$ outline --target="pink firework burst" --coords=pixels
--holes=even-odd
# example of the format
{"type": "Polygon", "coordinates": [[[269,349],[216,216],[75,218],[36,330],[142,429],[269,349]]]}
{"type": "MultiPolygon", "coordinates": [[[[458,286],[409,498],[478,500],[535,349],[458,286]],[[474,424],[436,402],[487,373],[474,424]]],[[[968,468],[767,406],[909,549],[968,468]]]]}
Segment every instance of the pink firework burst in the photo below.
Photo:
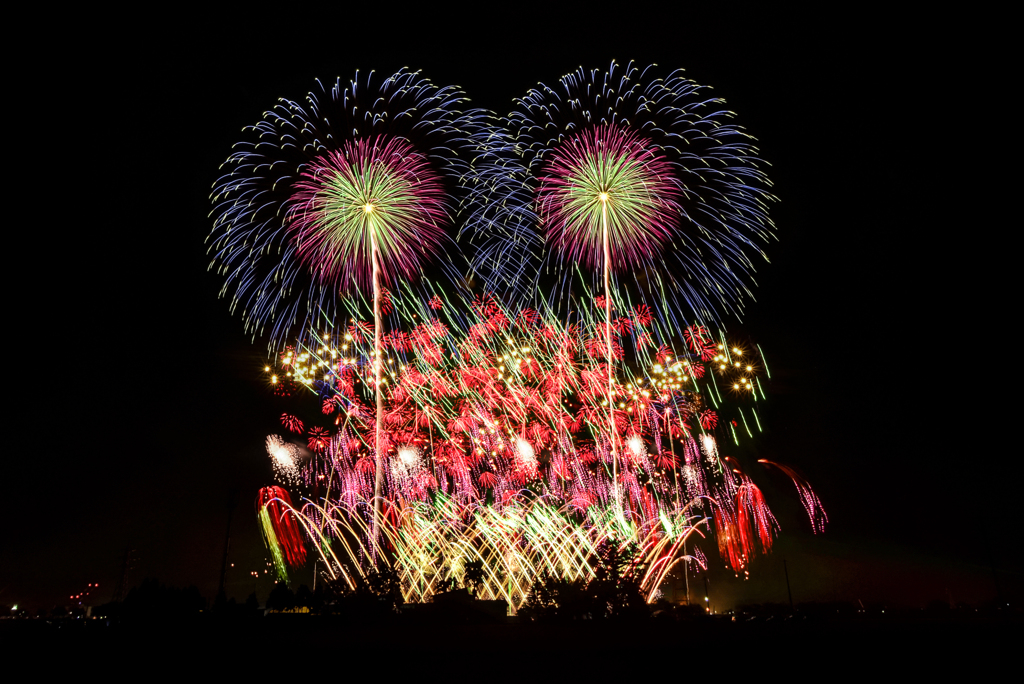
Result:
{"type": "Polygon", "coordinates": [[[341,149],[322,155],[302,173],[290,202],[286,218],[300,259],[323,284],[339,289],[372,285],[373,252],[376,248],[383,280],[391,282],[416,276],[426,260],[442,251],[444,236],[442,226],[449,222],[443,185],[426,157],[415,150],[406,139],[380,137],[347,142],[341,149]]]}
{"type": "Polygon", "coordinates": [[[548,238],[567,260],[581,262],[589,269],[598,268],[604,261],[604,230],[606,226],[612,269],[624,271],[661,251],[664,244],[669,241],[679,220],[681,192],[669,162],[659,149],[648,140],[615,125],[605,123],[566,140],[554,150],[540,175],[537,196],[538,215],[548,238]]]}

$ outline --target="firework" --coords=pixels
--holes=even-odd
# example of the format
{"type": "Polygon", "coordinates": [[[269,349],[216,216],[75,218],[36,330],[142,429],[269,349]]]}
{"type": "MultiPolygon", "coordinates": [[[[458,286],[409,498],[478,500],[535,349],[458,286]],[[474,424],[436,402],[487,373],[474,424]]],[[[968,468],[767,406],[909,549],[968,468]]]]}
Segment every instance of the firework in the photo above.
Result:
{"type": "Polygon", "coordinates": [[[606,269],[622,272],[651,254],[659,254],[671,236],[682,194],[667,159],[646,140],[629,131],[613,125],[600,125],[564,142],[552,150],[545,166],[540,170],[537,193],[538,221],[550,243],[565,261],[576,263],[593,270],[606,269]]]}
{"type": "Polygon", "coordinates": [[[270,435],[265,439],[266,450],[271,460],[275,476],[285,484],[293,485],[298,484],[301,461],[301,453],[296,445],[287,442],[278,435],[270,435]]]}
{"type": "MultiPolygon", "coordinates": [[[[552,293],[542,299],[543,308],[566,313],[599,292],[604,322],[595,317],[609,367],[615,366],[617,356],[613,338],[613,310],[625,311],[638,301],[654,312],[665,336],[691,327],[685,321],[718,322],[724,313],[737,311],[748,288],[744,275],[754,267],[747,252],[760,252],[771,226],[766,209],[768,179],[760,172],[750,138],[726,121],[731,114],[714,109],[721,101],[705,99],[702,88],[674,72],[665,79],[655,79],[653,68],[640,71],[631,65],[620,73],[614,62],[607,72],[579,70],[562,78],[556,87],[530,91],[506,121],[510,136],[493,142],[510,156],[508,178],[520,178],[522,189],[496,183],[503,204],[519,205],[499,220],[477,222],[487,230],[479,239],[474,264],[493,288],[517,298],[526,289],[552,293]],[[538,287],[542,272],[556,273],[556,287],[538,287]],[[582,267],[592,275],[591,287],[576,281],[582,267]],[[509,253],[523,255],[519,262],[510,261],[509,253]],[[534,278],[522,278],[533,267],[534,278]]],[[[620,449],[613,423],[614,387],[609,381],[606,396],[613,475],[617,470],[620,449]]]]}
{"type": "MultiPolygon", "coordinates": [[[[240,144],[226,162],[229,171],[216,182],[212,195],[215,219],[210,252],[226,280],[223,292],[233,291],[233,307],[241,303],[248,328],[262,330],[269,325],[271,347],[276,347],[295,329],[301,344],[321,320],[339,320],[341,312],[358,313],[363,290],[371,289],[375,356],[380,359],[382,320],[387,306],[385,289],[417,279],[427,263],[437,263],[440,280],[457,281],[460,269],[437,259],[450,241],[450,216],[463,184],[488,164],[470,164],[491,129],[484,114],[460,110],[466,99],[456,88],[440,88],[404,69],[382,81],[357,76],[347,88],[338,80],[332,89],[309,93],[305,105],[283,99],[248,131],[253,138],[240,144]]],[[[382,472],[379,439],[374,437],[378,494],[382,472]]],[[[382,403],[378,392],[376,433],[382,432],[382,403]]],[[[420,283],[422,292],[433,292],[433,281],[420,283]]],[[[382,368],[376,368],[376,384],[380,386],[382,368]]]]}
{"type": "MultiPolygon", "coordinates": [[[[755,262],[773,229],[766,206],[771,197],[752,141],[707,91],[676,72],[656,79],[655,70],[613,65],[607,72],[579,70],[520,99],[500,128],[483,111],[465,110],[461,91],[438,87],[405,70],[379,82],[371,76],[311,92],[304,103],[281,100],[236,148],[212,192],[214,225],[209,252],[249,330],[268,335],[273,360],[265,368],[274,393],[283,398],[317,397],[314,417],[299,407],[281,415],[282,426],[305,439],[303,447],[270,435],[266,448],[279,483],[302,493],[295,505],[281,486],[262,490],[256,504],[278,575],[305,561],[305,537],[330,578],[355,586],[383,565],[398,574],[406,600],[422,600],[470,572],[480,598],[502,598],[517,609],[540,575],[581,581],[593,577],[596,558],[635,547],[642,575],[634,578],[651,602],[668,573],[681,564],[707,565],[697,541],[713,534],[725,565],[745,574],[756,556],[769,552],[780,528],[759,488],[728,453],[761,429],[757,406],[764,401],[764,355],[722,333],[723,317],[743,310],[755,262]],[[464,233],[474,250],[464,265],[455,240],[464,233]]],[[[815,494],[795,471],[771,462],[791,477],[816,533],[828,521],[815,494]]]]}
{"type": "Polygon", "coordinates": [[[302,420],[294,416],[284,412],[281,417],[282,425],[292,432],[297,433],[302,433],[304,430],[304,424],[302,420]]]}
{"type": "Polygon", "coordinates": [[[762,367],[738,341],[715,341],[707,329],[692,326],[680,342],[660,341],[643,307],[615,320],[615,369],[608,365],[601,331],[580,322],[563,325],[532,310],[507,310],[491,299],[479,298],[465,330],[428,319],[406,332],[391,331],[383,358],[381,455],[384,465],[380,491],[375,488],[374,439],[375,357],[368,339],[357,341],[358,321],[337,332],[323,331],[313,348],[300,346],[283,353],[268,375],[290,377],[315,394],[318,411],[334,428],[309,427],[310,444],[321,444],[300,471],[305,488],[317,492],[295,512],[333,578],[351,578],[373,554],[373,501],[383,501],[379,530],[387,561],[400,572],[407,600],[423,600],[471,561],[484,562],[483,596],[502,598],[519,607],[540,572],[567,578],[585,578],[595,547],[608,539],[639,544],[651,569],[641,583],[650,598],[671,568],[694,559],[685,546],[691,538],[715,532],[723,560],[739,574],[759,554],[768,552],[779,529],[759,489],[720,451],[741,440],[735,426],[756,415],[762,367]],[[606,402],[610,382],[613,404],[606,402]]]}
{"type": "Polygon", "coordinates": [[[452,214],[463,197],[463,186],[490,168],[479,149],[492,130],[486,113],[463,109],[467,98],[455,87],[437,87],[416,73],[402,70],[387,78],[358,75],[346,86],[339,78],[330,88],[320,84],[303,102],[281,99],[256,125],[244,128],[245,140],[237,143],[212,191],[214,228],[208,240],[213,267],[225,277],[222,295],[230,295],[232,311],[240,308],[248,331],[266,334],[273,349],[280,349],[289,338],[301,341],[324,320],[334,321],[368,306],[364,292],[372,286],[375,267],[382,287],[394,287],[413,279],[431,294],[437,281],[457,280],[464,269],[451,245],[452,214]],[[437,277],[419,278],[428,263],[437,277]]]}
{"type": "Polygon", "coordinates": [[[405,140],[382,137],[352,141],[316,160],[302,173],[285,220],[293,228],[297,259],[327,288],[374,288],[373,269],[379,270],[381,282],[392,283],[417,277],[423,264],[435,258],[444,244],[443,226],[448,220],[447,199],[439,177],[432,169],[427,158],[405,140]]]}
{"type": "Polygon", "coordinates": [[[278,576],[287,581],[287,566],[300,566],[306,561],[306,551],[302,540],[290,497],[286,490],[276,486],[262,488],[259,492],[256,501],[256,510],[261,522],[264,539],[270,551],[278,576]]]}
{"type": "MultiPolygon", "coordinates": [[[[646,570],[640,584],[650,600],[668,573],[687,558],[682,549],[690,536],[700,536],[701,517],[681,512],[648,529],[629,526],[628,537],[620,537],[608,520],[581,518],[576,511],[547,504],[542,498],[519,497],[501,508],[477,502],[464,504],[439,493],[430,503],[397,500],[384,517],[381,532],[392,565],[398,572],[405,601],[424,601],[453,579],[462,580],[469,563],[480,562],[484,573],[476,592],[479,598],[504,600],[515,609],[524,603],[536,578],[546,573],[570,580],[591,578],[593,557],[602,543],[619,543],[617,539],[637,540],[646,570]]],[[[314,505],[310,501],[299,510],[291,509],[314,544],[330,579],[344,581],[355,588],[354,574],[366,575],[367,566],[359,560],[372,552],[368,541],[370,528],[359,508],[350,508],[344,503],[314,505]]]]}
{"type": "Polygon", "coordinates": [[[506,181],[492,181],[492,192],[501,193],[503,209],[489,209],[477,223],[475,267],[496,291],[509,293],[511,299],[533,292],[545,272],[559,274],[556,287],[544,287],[549,305],[567,310],[579,296],[572,281],[580,265],[591,270],[596,278],[591,290],[602,290],[614,308],[629,309],[628,301],[648,303],[659,321],[676,335],[693,323],[719,323],[726,314],[739,313],[750,291],[753,256],[764,257],[763,246],[772,235],[773,225],[767,213],[769,183],[750,136],[732,122],[723,102],[676,70],[660,78],[655,67],[640,69],[631,63],[623,70],[613,62],[608,70],[578,70],[561,78],[553,88],[542,85],[519,100],[505,122],[509,132],[492,143],[506,156],[506,181]]]}
{"type": "Polygon", "coordinates": [[[759,462],[769,466],[775,466],[789,477],[797,489],[799,497],[811,522],[813,533],[823,533],[828,522],[828,518],[820,500],[811,488],[808,482],[791,467],[760,458],[759,462]]]}

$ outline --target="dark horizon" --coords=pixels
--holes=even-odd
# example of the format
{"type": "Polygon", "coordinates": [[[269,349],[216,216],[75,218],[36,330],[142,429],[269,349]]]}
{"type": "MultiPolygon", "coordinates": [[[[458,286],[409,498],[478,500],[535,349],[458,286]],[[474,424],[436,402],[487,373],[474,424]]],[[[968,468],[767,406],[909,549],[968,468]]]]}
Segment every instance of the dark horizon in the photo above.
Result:
{"type": "MultiPolygon", "coordinates": [[[[779,201],[770,208],[780,241],[767,247],[771,263],[758,266],[758,289],[740,326],[762,346],[773,373],[758,452],[798,468],[814,486],[830,517],[828,532],[813,536],[791,485],[776,472],[755,473],[782,528],[774,553],[753,563],[749,582],[731,577],[707,543],[713,600],[723,606],[786,601],[782,562],[786,559],[795,601],[858,600],[920,606],[935,598],[976,603],[996,598],[1020,599],[1022,563],[1010,482],[1011,452],[988,447],[998,427],[973,427],[961,417],[981,388],[952,384],[987,319],[964,331],[964,286],[983,267],[970,261],[956,279],[949,264],[971,258],[946,236],[963,231],[949,208],[946,93],[934,88],[937,77],[957,79],[963,68],[954,49],[931,41],[922,18],[846,19],[841,25],[793,12],[696,16],[653,9],[607,41],[600,17],[511,12],[501,30],[470,17],[411,16],[365,34],[350,27],[375,24],[374,15],[348,12],[317,18],[298,33],[249,15],[222,22],[173,16],[158,28],[73,45],[55,75],[41,127],[73,159],[74,184],[48,171],[62,191],[37,200],[46,209],[55,204],[59,247],[46,272],[64,307],[40,297],[29,318],[33,337],[70,328],[74,372],[59,364],[56,384],[32,376],[15,383],[30,387],[29,454],[13,456],[13,521],[0,549],[0,604],[48,608],[98,581],[97,605],[111,599],[127,545],[138,554],[128,586],[153,576],[168,585],[195,585],[212,601],[219,581],[229,492],[238,489],[225,591],[241,603],[255,589],[263,602],[272,585],[252,503],[258,487],[274,483],[262,440],[280,429],[280,407],[262,381],[266,341],[246,337],[240,316],[231,316],[206,253],[210,188],[242,127],[256,122],[279,98],[302,99],[317,79],[348,79],[359,69],[388,74],[408,65],[438,84],[460,84],[475,105],[502,113],[539,81],[550,83],[579,66],[605,69],[612,59],[684,69],[691,80],[711,86],[757,142],[779,201]],[[964,427],[945,427],[954,415],[964,427]]],[[[308,566],[295,583],[314,584],[308,566]]],[[[46,349],[27,356],[47,360],[56,354],[46,349]]]]}

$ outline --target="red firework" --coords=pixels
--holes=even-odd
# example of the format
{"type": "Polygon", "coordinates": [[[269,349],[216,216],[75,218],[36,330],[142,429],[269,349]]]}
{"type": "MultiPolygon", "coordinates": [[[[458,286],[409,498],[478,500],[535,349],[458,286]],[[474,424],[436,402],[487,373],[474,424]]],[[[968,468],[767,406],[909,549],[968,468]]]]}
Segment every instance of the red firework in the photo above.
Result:
{"type": "Polygon", "coordinates": [[[317,427],[312,427],[309,431],[307,446],[312,450],[319,453],[326,449],[330,440],[329,432],[325,428],[317,427]]]}
{"type": "Polygon", "coordinates": [[[353,324],[349,326],[348,333],[357,344],[363,344],[368,338],[372,338],[374,333],[374,329],[372,325],[366,322],[360,321],[355,321],[353,324]]]}
{"type": "Polygon", "coordinates": [[[656,361],[660,364],[664,364],[671,359],[674,355],[673,351],[666,345],[660,345],[655,355],[656,361]]]}
{"type": "Polygon", "coordinates": [[[386,315],[392,313],[393,309],[392,295],[390,291],[382,287],[381,290],[381,303],[380,301],[381,312],[386,315]]]}
{"type": "MultiPolygon", "coordinates": [[[[484,499],[500,506],[510,495],[543,487],[551,498],[579,512],[595,505],[608,505],[617,489],[630,516],[646,523],[656,521],[660,501],[674,495],[665,488],[679,487],[686,496],[708,500],[713,507],[705,512],[719,531],[723,558],[735,568],[745,568],[755,551],[771,549],[775,524],[759,490],[733,468],[713,473],[719,458],[714,433],[720,425],[728,433],[732,416],[706,409],[698,386],[685,381],[707,375],[699,352],[718,347],[702,341],[695,352],[690,347],[707,332],[691,328],[685,347],[658,346],[641,326],[653,314],[641,306],[612,321],[613,356],[630,358],[631,345],[649,344],[662,368],[654,368],[649,391],[608,376],[617,366],[607,364],[606,322],[566,325],[543,319],[535,310],[505,311],[487,294],[476,298],[470,330],[450,330],[437,320],[425,320],[405,331],[391,330],[385,337],[386,348],[417,357],[418,363],[394,364],[385,390],[379,447],[384,461],[382,490],[388,498],[423,501],[440,488],[465,504],[484,499]],[[610,408],[605,401],[612,381],[616,398],[610,408]],[[416,458],[400,455],[404,447],[416,451],[416,458]],[[691,434],[697,421],[705,434],[691,434]]],[[[304,482],[311,483],[331,459],[340,477],[333,478],[348,496],[372,497],[377,459],[373,449],[374,410],[364,402],[367,363],[356,356],[338,364],[334,399],[320,400],[340,429],[310,428],[307,445],[318,454],[303,467],[304,482]]],[[[795,479],[816,530],[820,528],[815,500],[795,479]]],[[[355,323],[344,332],[370,337],[369,325],[355,323]]]]}
{"type": "Polygon", "coordinates": [[[711,339],[709,332],[704,326],[696,325],[690,325],[683,333],[685,340],[693,351],[702,351],[707,342],[711,339]]]}
{"type": "Polygon", "coordinates": [[[301,433],[304,429],[304,425],[301,419],[293,415],[284,412],[281,416],[282,425],[292,432],[297,433],[301,433]]]}
{"type": "Polygon", "coordinates": [[[811,522],[812,530],[815,534],[824,532],[829,519],[819,499],[806,480],[791,467],[761,458],[758,462],[770,466],[776,467],[789,477],[797,489],[799,497],[811,522]]]}
{"type": "MultiPolygon", "coordinates": [[[[753,550],[756,541],[764,553],[768,553],[771,549],[774,534],[778,526],[764,499],[762,492],[749,478],[743,475],[736,493],[737,526],[745,548],[753,550]]],[[[753,554],[748,553],[748,557],[753,554]]]]}
{"type": "Polygon", "coordinates": [[[256,504],[257,514],[262,509],[266,509],[273,526],[273,530],[278,542],[284,551],[287,564],[293,567],[301,566],[306,561],[306,552],[295,516],[290,509],[292,505],[290,498],[286,490],[278,486],[262,487],[258,493],[256,504]]]}

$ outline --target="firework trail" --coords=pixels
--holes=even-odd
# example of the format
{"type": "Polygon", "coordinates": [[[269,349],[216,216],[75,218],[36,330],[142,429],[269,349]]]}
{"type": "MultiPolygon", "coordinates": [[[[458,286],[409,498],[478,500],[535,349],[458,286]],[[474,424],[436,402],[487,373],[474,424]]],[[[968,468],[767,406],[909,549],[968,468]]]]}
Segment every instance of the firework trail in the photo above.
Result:
{"type": "Polygon", "coordinates": [[[796,488],[801,502],[811,522],[812,530],[815,534],[824,532],[828,522],[828,518],[820,500],[811,488],[808,482],[791,467],[764,459],[761,459],[757,462],[770,466],[776,467],[789,477],[796,488]]]}
{"type": "Polygon", "coordinates": [[[287,566],[297,567],[305,563],[306,553],[288,491],[276,486],[260,488],[256,501],[256,508],[264,538],[272,557],[278,576],[287,582],[287,566]]]}

